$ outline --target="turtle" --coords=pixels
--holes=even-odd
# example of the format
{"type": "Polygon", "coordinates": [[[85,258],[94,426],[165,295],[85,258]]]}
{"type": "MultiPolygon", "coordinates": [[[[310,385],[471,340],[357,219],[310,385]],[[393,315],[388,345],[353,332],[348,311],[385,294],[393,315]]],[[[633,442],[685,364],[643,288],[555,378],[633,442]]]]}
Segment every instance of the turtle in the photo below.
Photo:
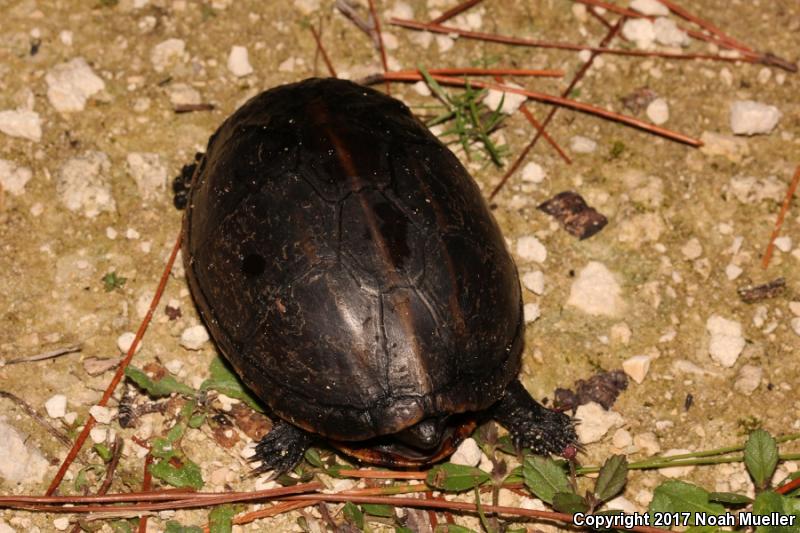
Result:
{"type": "Polygon", "coordinates": [[[293,469],[316,438],[361,462],[397,468],[421,467],[443,460],[481,423],[492,418],[508,430],[516,446],[541,454],[575,455],[578,443],[573,420],[564,413],[549,409],[534,400],[519,380],[525,328],[518,272],[499,228],[478,187],[458,158],[421,123],[401,101],[370,88],[336,78],[314,78],[269,89],[253,97],[227,118],[210,138],[206,149],[174,181],[175,205],[184,209],[182,255],[192,298],[215,344],[245,384],[267,405],[275,421],[272,429],[256,446],[257,471],[281,474],[293,469]]]}

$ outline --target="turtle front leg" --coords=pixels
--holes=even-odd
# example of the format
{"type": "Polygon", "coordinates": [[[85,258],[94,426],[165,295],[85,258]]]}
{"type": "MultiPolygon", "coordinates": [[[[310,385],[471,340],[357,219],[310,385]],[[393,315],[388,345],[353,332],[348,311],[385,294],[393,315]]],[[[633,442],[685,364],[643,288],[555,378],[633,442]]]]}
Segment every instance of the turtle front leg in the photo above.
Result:
{"type": "Polygon", "coordinates": [[[570,458],[575,456],[579,445],[572,418],[563,413],[546,408],[534,400],[518,380],[509,384],[503,397],[493,408],[493,418],[508,430],[517,449],[530,448],[534,453],[542,455],[555,454],[570,458]]]}
{"type": "Polygon", "coordinates": [[[270,471],[274,471],[269,479],[274,479],[290,471],[300,462],[313,439],[311,434],[289,423],[279,419],[275,423],[270,432],[259,441],[255,449],[256,453],[249,459],[254,462],[260,461],[260,465],[254,469],[254,474],[259,474],[270,471]]]}
{"type": "Polygon", "coordinates": [[[195,162],[183,166],[179,175],[175,177],[172,184],[173,194],[173,204],[177,209],[182,210],[186,207],[193,177],[199,163],[204,155],[202,152],[195,155],[195,162]]]}

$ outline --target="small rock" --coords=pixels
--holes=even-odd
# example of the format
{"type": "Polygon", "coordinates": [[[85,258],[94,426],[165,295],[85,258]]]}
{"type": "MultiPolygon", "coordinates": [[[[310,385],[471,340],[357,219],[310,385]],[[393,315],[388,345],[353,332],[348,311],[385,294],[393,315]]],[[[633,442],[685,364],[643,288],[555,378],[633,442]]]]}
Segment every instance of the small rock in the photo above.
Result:
{"type": "Polygon", "coordinates": [[[648,117],[654,124],[659,125],[666,123],[669,118],[669,107],[667,101],[662,98],[657,98],[648,105],[646,109],[646,114],[648,117]]]}
{"type": "Polygon", "coordinates": [[[190,350],[200,350],[205,343],[209,341],[209,335],[206,329],[203,325],[197,325],[187,328],[181,333],[180,344],[184,347],[190,350]]]}
{"type": "Polygon", "coordinates": [[[660,17],[655,20],[654,25],[655,38],[657,42],[663,45],[673,47],[679,47],[688,46],[690,39],[686,32],[680,29],[673,20],[665,17],[660,17]]]}
{"type": "Polygon", "coordinates": [[[59,64],[52,68],[45,77],[48,86],[47,95],[48,99],[56,110],[63,113],[70,112],[77,112],[83,110],[89,97],[105,89],[105,82],[96,75],[83,57],[77,57],[68,62],[59,64]]]}
{"type": "Polygon", "coordinates": [[[570,148],[572,152],[577,153],[585,154],[592,153],[597,149],[597,143],[593,140],[586,137],[580,136],[573,136],[570,140],[570,148]]]}
{"type": "Polygon", "coordinates": [[[733,264],[728,264],[725,269],[726,277],[732,281],[739,277],[744,270],[738,266],[733,264]]]}
{"type": "Polygon", "coordinates": [[[734,389],[747,396],[751,395],[756,390],[760,384],[763,372],[762,368],[751,365],[743,365],[738,374],[734,385],[734,389]]]}
{"type": "Polygon", "coordinates": [[[800,317],[796,317],[791,320],[790,325],[792,329],[796,335],[800,336],[800,317]]]}
{"type": "MultiPolygon", "coordinates": [[[[125,332],[118,337],[117,342],[117,346],[121,353],[127,353],[130,349],[135,337],[135,333],[131,332],[125,332]]],[[[142,344],[141,339],[137,345],[136,352],[137,354],[141,348],[142,344]]]]}
{"type": "Polygon", "coordinates": [[[782,115],[777,107],[764,104],[749,100],[733,102],[730,108],[730,122],[733,133],[739,135],[746,135],[767,134],[771,133],[776,126],[782,115]]]}
{"type": "Polygon", "coordinates": [[[54,418],[61,418],[66,414],[67,400],[66,396],[61,394],[56,394],[48,399],[45,403],[45,408],[49,417],[54,418]]]}
{"type": "Polygon", "coordinates": [[[42,454],[25,435],[21,434],[18,430],[4,421],[0,419],[0,441],[3,445],[2,454],[0,454],[0,477],[10,484],[35,484],[41,482],[48,470],[49,464],[42,454]]]}
{"type": "Polygon", "coordinates": [[[233,46],[229,54],[227,65],[229,71],[237,77],[243,77],[252,73],[253,69],[249,61],[249,57],[247,48],[243,46],[233,46]]]}
{"type": "Polygon", "coordinates": [[[623,425],[623,418],[619,413],[612,411],[607,411],[599,404],[595,402],[590,402],[577,408],[575,418],[581,422],[576,427],[576,429],[580,442],[584,444],[588,444],[600,441],[612,427],[617,427],[623,425]]]}
{"type": "Polygon", "coordinates": [[[107,438],[108,432],[107,428],[99,427],[95,427],[90,430],[90,437],[93,442],[97,444],[105,442],[107,438]]]}
{"type": "Polygon", "coordinates": [[[623,450],[627,448],[633,444],[633,439],[630,433],[625,428],[621,428],[616,430],[612,438],[612,445],[619,450],[623,450]]]}
{"type": "Polygon", "coordinates": [[[571,287],[567,305],[571,305],[588,314],[602,316],[615,316],[621,313],[625,306],[621,293],[621,288],[614,275],[603,263],[592,261],[578,273],[571,287]]]}
{"type": "Polygon", "coordinates": [[[154,67],[157,72],[162,72],[172,65],[181,60],[185,50],[185,43],[182,39],[170,38],[153,47],[150,58],[154,67]]]}
{"type": "Polygon", "coordinates": [[[452,463],[467,466],[477,466],[480,462],[482,453],[476,441],[471,438],[467,438],[460,444],[449,460],[452,463]]]}
{"type": "MultiPolygon", "coordinates": [[[[515,113],[519,108],[527,99],[526,95],[510,92],[506,92],[493,89],[489,89],[488,94],[484,97],[483,102],[487,107],[493,111],[498,109],[502,100],[502,107],[500,107],[501,112],[508,115],[515,113]]],[[[505,85],[519,89],[523,89],[523,87],[507,81],[505,85]]]]}
{"type": "Polygon", "coordinates": [[[711,358],[721,365],[728,368],[733,366],[744,348],[745,344],[745,340],[742,334],[742,327],[740,323],[735,321],[726,319],[718,315],[712,315],[707,321],[706,327],[711,336],[708,349],[711,358]]]}
{"type": "Polygon", "coordinates": [[[114,212],[116,207],[108,177],[111,167],[110,161],[107,155],[100,151],[88,151],[80,155],[67,160],[58,173],[56,188],[61,202],[71,211],[83,211],[83,215],[92,219],[102,212],[114,212]]]}
{"type": "Polygon", "coordinates": [[[89,410],[90,413],[95,419],[98,423],[107,425],[111,423],[113,419],[114,415],[114,410],[106,406],[94,405],[89,410]]]}
{"type": "Polygon", "coordinates": [[[69,517],[60,517],[53,520],[53,525],[56,529],[60,531],[64,531],[68,529],[70,525],[69,517]]]}
{"type": "Polygon", "coordinates": [[[620,343],[624,345],[628,345],[630,341],[632,336],[632,332],[628,324],[624,322],[620,322],[612,326],[610,332],[610,340],[615,343],[620,343]]]}
{"type": "Polygon", "coordinates": [[[160,155],[156,153],[130,153],[127,157],[127,168],[128,174],[135,180],[140,196],[145,200],[154,200],[160,198],[166,188],[168,177],[168,170],[162,161],[160,155]]]}
{"type": "Polygon", "coordinates": [[[632,0],[630,3],[630,8],[645,15],[654,16],[667,16],[671,13],[667,7],[656,0],[632,0]]]}
{"type": "Polygon", "coordinates": [[[169,86],[167,90],[170,101],[174,106],[185,106],[198,105],[202,103],[202,98],[199,91],[187,84],[183,83],[176,83],[169,86]]]}
{"type": "Polygon", "coordinates": [[[422,96],[431,96],[431,92],[430,89],[424,81],[419,81],[412,85],[413,90],[418,94],[422,96]]]}
{"type": "Polygon", "coordinates": [[[636,43],[637,47],[641,49],[648,49],[652,48],[653,43],[656,37],[654,25],[651,21],[645,18],[631,19],[626,21],[622,29],[622,33],[625,38],[636,43]]]}
{"type": "Polygon", "coordinates": [[[2,190],[7,192],[14,196],[21,196],[25,191],[25,187],[32,177],[32,172],[30,168],[16,165],[14,162],[0,158],[0,186],[2,190]]]}
{"type": "Polygon", "coordinates": [[[450,50],[454,45],[454,40],[451,36],[438,34],[434,36],[438,49],[440,53],[444,53],[450,50]]]}
{"type": "Polygon", "coordinates": [[[529,272],[523,275],[522,280],[523,285],[529,290],[538,295],[542,295],[544,292],[544,273],[540,271],[532,271],[534,272],[529,272]]]}
{"type": "Polygon", "coordinates": [[[701,244],[697,238],[691,238],[681,249],[682,253],[686,259],[691,260],[697,259],[702,256],[703,249],[701,244]]]}
{"type": "Polygon", "coordinates": [[[535,236],[529,235],[520,238],[517,243],[516,251],[520,258],[526,261],[532,261],[538,263],[543,263],[547,257],[547,251],[543,244],[535,236]]]}
{"type": "Polygon", "coordinates": [[[744,158],[750,154],[750,149],[746,140],[732,136],[705,131],[701,134],[701,140],[704,144],[700,148],[701,152],[707,155],[717,155],[725,157],[735,163],[740,163],[744,158]]]}
{"type": "Polygon", "coordinates": [[[787,253],[792,250],[792,241],[791,237],[787,236],[782,236],[774,239],[774,246],[782,252],[787,253]]]}
{"type": "Polygon", "coordinates": [[[603,229],[608,223],[607,218],[592,207],[587,204],[583,197],[573,191],[563,191],[537,206],[538,209],[554,217],[568,233],[582,240],[591,237],[603,229]]]}
{"type": "Polygon", "coordinates": [[[785,194],[786,185],[774,176],[770,176],[760,179],[750,176],[736,176],[731,178],[729,185],[729,190],[738,201],[745,204],[761,202],[765,200],[771,200],[777,202],[781,202],[785,194]]]}
{"type": "Polygon", "coordinates": [[[789,309],[795,316],[800,317],[800,301],[793,301],[788,304],[789,309]]]}
{"type": "Polygon", "coordinates": [[[535,183],[541,183],[545,179],[546,175],[542,167],[538,164],[533,162],[528,162],[525,166],[522,171],[522,180],[526,182],[535,183]]]}
{"type": "Polygon", "coordinates": [[[19,110],[10,110],[0,111],[0,131],[10,136],[24,138],[36,142],[41,141],[42,132],[40,116],[36,112],[28,110],[21,109],[19,110]]]}
{"type": "Polygon", "coordinates": [[[646,432],[633,437],[633,444],[645,452],[645,456],[652,456],[660,452],[661,448],[657,438],[655,434],[651,432],[646,432]]]}
{"type": "Polygon", "coordinates": [[[85,372],[91,376],[98,376],[115,367],[120,363],[122,359],[118,357],[108,358],[89,357],[83,360],[83,365],[85,372]]]}
{"type": "Polygon", "coordinates": [[[637,355],[629,358],[622,363],[622,367],[625,373],[635,381],[640,384],[641,384],[648,373],[652,357],[648,355],[637,355]]]}
{"type": "Polygon", "coordinates": [[[639,510],[637,506],[623,496],[618,496],[608,501],[605,505],[603,509],[612,510],[617,510],[622,511],[629,514],[633,514],[639,512],[639,510]]]}
{"type": "Polygon", "coordinates": [[[537,320],[541,315],[541,311],[539,305],[534,303],[528,303],[523,306],[523,310],[524,318],[525,323],[531,323],[537,320]]]}
{"type": "MultiPolygon", "coordinates": [[[[695,469],[694,464],[689,466],[677,467],[672,467],[659,469],[659,472],[664,476],[670,478],[685,478],[689,473],[695,469]]],[[[670,449],[662,455],[666,457],[691,453],[690,450],[684,449],[670,449]]]]}

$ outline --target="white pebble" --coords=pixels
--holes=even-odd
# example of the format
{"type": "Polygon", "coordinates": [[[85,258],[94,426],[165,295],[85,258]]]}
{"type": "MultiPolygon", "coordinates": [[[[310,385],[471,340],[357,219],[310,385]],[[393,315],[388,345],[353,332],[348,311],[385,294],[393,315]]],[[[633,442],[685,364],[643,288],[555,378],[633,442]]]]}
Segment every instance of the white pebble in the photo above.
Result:
{"type": "Polygon", "coordinates": [[[180,340],[181,345],[190,350],[200,350],[209,339],[209,335],[206,329],[203,325],[197,325],[187,328],[182,332],[180,340]]]}
{"type": "Polygon", "coordinates": [[[93,442],[97,444],[105,442],[107,438],[108,433],[107,428],[99,427],[95,427],[90,430],[90,437],[93,442]]]}
{"type": "MultiPolygon", "coordinates": [[[[507,114],[513,114],[528,98],[524,95],[512,92],[505,92],[493,89],[489,89],[488,94],[483,98],[483,103],[493,111],[500,107],[501,112],[507,114]],[[502,107],[499,106],[502,100],[502,107]]],[[[505,85],[519,89],[524,88],[519,85],[507,81],[505,85]]]]}
{"type": "Polygon", "coordinates": [[[408,3],[401,1],[395,3],[391,9],[387,11],[387,18],[414,19],[414,12],[412,7],[408,3]]]}
{"type": "MultiPolygon", "coordinates": [[[[659,469],[659,473],[668,478],[684,478],[695,468],[694,464],[689,466],[677,467],[671,467],[659,469]]],[[[684,449],[670,449],[662,455],[666,457],[686,454],[691,453],[690,450],[684,449]]]]}
{"type": "Polygon", "coordinates": [[[796,317],[791,320],[790,324],[792,329],[796,335],[800,336],[800,317],[796,317]]]}
{"type": "Polygon", "coordinates": [[[623,450],[633,444],[633,440],[631,434],[625,428],[617,429],[612,437],[612,445],[618,449],[623,450]]]}
{"type": "Polygon", "coordinates": [[[49,417],[54,418],[61,418],[66,414],[67,400],[66,396],[62,394],[56,394],[48,399],[45,403],[45,408],[49,417]]]}
{"type": "Polygon", "coordinates": [[[171,373],[177,375],[183,367],[183,362],[177,359],[173,359],[165,363],[165,368],[171,373]]]}
{"type": "Polygon", "coordinates": [[[118,233],[113,227],[109,226],[108,226],[105,231],[106,237],[111,240],[115,240],[118,235],[118,233]]]}
{"type": "Polygon", "coordinates": [[[30,110],[21,109],[17,110],[10,110],[0,111],[0,131],[10,136],[24,138],[36,142],[41,140],[42,133],[40,116],[35,112],[30,110]]]}
{"type": "Polygon", "coordinates": [[[629,358],[622,363],[622,367],[624,372],[637,383],[641,384],[644,380],[649,370],[652,357],[648,355],[637,355],[629,358]]]}
{"type": "Polygon", "coordinates": [[[578,273],[572,284],[567,304],[575,307],[584,312],[592,315],[613,316],[620,314],[625,306],[622,296],[622,290],[614,274],[601,262],[592,261],[578,273]]]}
{"type": "Polygon", "coordinates": [[[418,94],[422,96],[431,96],[431,92],[430,89],[424,81],[419,81],[412,85],[412,89],[418,94]]]}
{"type": "Polygon", "coordinates": [[[145,200],[154,200],[160,198],[163,192],[166,188],[168,177],[168,170],[166,166],[162,161],[160,155],[156,153],[138,153],[134,152],[127,155],[127,172],[133,178],[136,183],[139,194],[145,200]]]}
{"type": "Polygon", "coordinates": [[[525,261],[532,261],[538,263],[543,263],[547,257],[547,251],[543,244],[534,236],[530,235],[528,236],[524,236],[519,239],[516,246],[517,255],[525,261]]]}
{"type": "Polygon", "coordinates": [[[630,3],[630,8],[645,15],[654,16],[666,16],[671,13],[667,7],[656,0],[632,0],[630,3]]]}
{"type": "Polygon", "coordinates": [[[725,269],[726,276],[731,282],[737,278],[742,274],[743,270],[742,268],[734,264],[728,264],[725,269]]]}
{"type": "Polygon", "coordinates": [[[623,496],[620,495],[608,501],[604,506],[604,510],[609,510],[622,511],[628,514],[633,514],[639,512],[640,510],[636,505],[623,496]]]}
{"type": "Polygon", "coordinates": [[[779,249],[782,252],[787,253],[792,250],[792,241],[791,237],[787,236],[783,236],[775,239],[774,243],[775,247],[779,249]]]}
{"type": "Polygon", "coordinates": [[[545,179],[546,175],[544,169],[538,164],[534,162],[529,162],[523,167],[522,174],[522,180],[526,182],[535,183],[541,183],[545,179]]]}
{"type": "MultiPolygon", "coordinates": [[[[131,332],[125,332],[118,337],[117,342],[117,346],[120,352],[124,353],[128,352],[132,344],[135,337],[135,333],[131,332]]],[[[141,341],[137,344],[136,352],[138,353],[142,345],[141,341]]]]}
{"type": "Polygon", "coordinates": [[[646,109],[646,114],[648,117],[654,124],[659,125],[666,123],[669,119],[669,107],[667,101],[662,98],[657,98],[648,105],[646,109]]]}
{"type": "Polygon", "coordinates": [[[750,154],[750,149],[747,140],[733,136],[704,131],[701,136],[701,140],[704,144],[699,150],[706,155],[717,155],[725,157],[735,163],[741,162],[743,158],[750,154]]]}
{"type": "Polygon", "coordinates": [[[534,303],[528,303],[523,305],[523,309],[524,319],[525,323],[531,323],[537,320],[541,315],[541,311],[539,305],[534,303]]]}
{"type": "Polygon", "coordinates": [[[529,272],[523,275],[522,280],[523,285],[529,290],[535,294],[540,295],[544,293],[545,282],[544,273],[541,271],[532,271],[534,272],[529,272]]]}
{"type": "Polygon", "coordinates": [[[570,148],[572,152],[585,154],[592,153],[597,149],[597,143],[593,140],[589,138],[575,135],[570,140],[570,148]]]}
{"type": "Polygon", "coordinates": [[[641,49],[651,49],[656,36],[654,25],[650,20],[643,18],[638,19],[630,19],[623,25],[622,33],[625,38],[636,43],[637,47],[641,49]]]}
{"type": "Polygon", "coordinates": [[[30,168],[16,165],[13,161],[0,159],[0,185],[3,191],[7,192],[14,196],[21,196],[25,191],[25,186],[32,178],[33,174],[30,168]]]}
{"type": "Polygon", "coordinates": [[[188,84],[182,83],[176,83],[171,85],[167,89],[170,101],[174,106],[195,105],[199,104],[203,101],[200,92],[188,84]]]}
{"type": "Polygon", "coordinates": [[[440,53],[448,52],[454,45],[454,39],[447,35],[435,35],[434,38],[440,53]]]}
{"type": "Polygon", "coordinates": [[[126,238],[130,240],[135,240],[140,238],[140,233],[136,230],[133,228],[128,227],[126,231],[126,238]]]}
{"type": "Polygon", "coordinates": [[[68,30],[62,30],[59,34],[59,39],[63,45],[67,46],[71,46],[73,43],[73,33],[68,30]]]}
{"type": "Polygon", "coordinates": [[[742,334],[742,327],[740,323],[732,320],[726,319],[718,315],[712,315],[707,321],[706,328],[711,337],[708,350],[711,358],[723,367],[732,367],[735,363],[745,346],[745,340],[742,334]]]}
{"type": "Polygon", "coordinates": [[[771,133],[776,126],[782,115],[777,107],[749,100],[733,102],[730,108],[730,122],[733,133],[739,135],[746,135],[767,134],[771,133]]]}
{"type": "Polygon", "coordinates": [[[228,69],[234,76],[241,77],[246,76],[252,73],[253,69],[249,61],[249,57],[247,48],[243,46],[233,46],[229,54],[227,64],[228,69]]]}
{"type": "Polygon", "coordinates": [[[81,111],[85,108],[86,102],[91,96],[105,89],[105,82],[97,76],[83,57],[77,57],[68,62],[59,64],[52,68],[45,77],[48,86],[47,95],[49,101],[57,111],[64,113],[81,111]]]}
{"type": "Polygon", "coordinates": [[[110,424],[113,419],[114,415],[114,410],[106,406],[94,405],[88,410],[92,416],[98,423],[103,424],[110,424]]]}
{"type": "Polygon", "coordinates": [[[734,385],[734,389],[747,396],[751,395],[756,390],[760,384],[763,372],[761,367],[750,365],[743,365],[738,374],[734,385]]]}
{"type": "Polygon", "coordinates": [[[84,216],[92,219],[102,212],[116,212],[116,204],[112,194],[109,175],[111,168],[110,160],[104,152],[96,151],[87,151],[80,155],[67,160],[59,171],[57,178],[56,188],[61,201],[70,211],[82,211],[84,216]]]}
{"type": "Polygon", "coordinates": [[[157,72],[162,72],[173,64],[180,61],[185,51],[185,43],[182,39],[170,38],[154,46],[151,52],[150,58],[154,67],[157,72]]]}
{"type": "Polygon", "coordinates": [[[460,444],[449,460],[450,462],[458,465],[471,466],[477,466],[480,462],[482,453],[476,441],[471,438],[467,438],[460,444]]]}
{"type": "Polygon", "coordinates": [[[690,39],[686,32],[680,29],[675,22],[671,19],[663,17],[658,17],[654,23],[655,40],[662,45],[673,47],[688,46],[690,39]]]}
{"type": "Polygon", "coordinates": [[[53,520],[53,525],[57,530],[61,531],[65,531],[70,525],[69,517],[60,517],[53,520]]]}
{"type": "Polygon", "coordinates": [[[599,404],[595,402],[590,402],[577,408],[575,418],[581,422],[575,427],[581,444],[588,444],[596,442],[602,439],[608,432],[611,428],[623,425],[623,418],[619,413],[612,411],[607,411],[599,404]]]}
{"type": "Polygon", "coordinates": [[[691,260],[697,259],[702,256],[703,249],[701,244],[697,238],[691,238],[681,249],[682,253],[686,259],[691,260]]]}
{"type": "Polygon", "coordinates": [[[800,301],[793,301],[789,303],[789,310],[796,316],[800,317],[800,301]]]}

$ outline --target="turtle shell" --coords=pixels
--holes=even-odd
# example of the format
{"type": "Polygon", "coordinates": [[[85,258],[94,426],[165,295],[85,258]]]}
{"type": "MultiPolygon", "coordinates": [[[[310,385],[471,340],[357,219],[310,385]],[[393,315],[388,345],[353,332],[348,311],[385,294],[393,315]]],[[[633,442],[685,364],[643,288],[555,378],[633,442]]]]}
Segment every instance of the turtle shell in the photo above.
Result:
{"type": "Polygon", "coordinates": [[[339,441],[355,441],[395,433],[429,417],[483,410],[495,403],[519,371],[523,331],[518,275],[500,231],[474,181],[453,154],[400,101],[345,80],[312,79],[271,89],[253,98],[228,118],[211,138],[193,180],[185,221],[183,251],[188,281],[201,316],[218,347],[246,383],[280,417],[311,432],[339,441]]]}

